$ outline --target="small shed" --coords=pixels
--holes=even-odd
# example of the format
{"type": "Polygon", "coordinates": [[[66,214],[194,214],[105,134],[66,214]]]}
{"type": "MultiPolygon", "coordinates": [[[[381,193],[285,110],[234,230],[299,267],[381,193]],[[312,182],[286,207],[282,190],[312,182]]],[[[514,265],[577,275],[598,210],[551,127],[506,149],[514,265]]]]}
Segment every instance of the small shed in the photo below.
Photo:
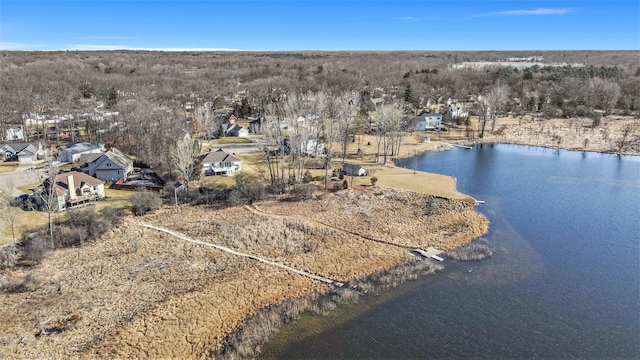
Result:
{"type": "Polygon", "coordinates": [[[349,164],[345,163],[342,168],[342,172],[344,175],[351,176],[366,176],[367,172],[365,168],[359,165],[355,164],[349,164]]]}

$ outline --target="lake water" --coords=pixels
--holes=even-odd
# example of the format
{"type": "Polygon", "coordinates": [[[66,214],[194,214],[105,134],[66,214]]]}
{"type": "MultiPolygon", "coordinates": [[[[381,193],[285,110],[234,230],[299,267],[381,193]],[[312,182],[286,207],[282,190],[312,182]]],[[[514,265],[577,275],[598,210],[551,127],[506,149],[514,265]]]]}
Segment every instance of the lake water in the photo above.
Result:
{"type": "MultiPolygon", "coordinates": [[[[494,258],[481,262],[457,263],[445,260],[445,272],[408,283],[376,296],[367,296],[357,304],[341,306],[327,316],[305,315],[297,323],[284,326],[278,337],[263,348],[263,357],[288,358],[487,358],[640,358],[640,158],[635,157],[563,151],[533,147],[497,144],[476,146],[471,150],[456,148],[448,152],[422,154],[417,157],[418,170],[456,176],[459,190],[487,203],[477,208],[492,221],[489,234],[485,237],[496,250],[494,258]]],[[[407,159],[396,164],[410,168],[417,162],[407,159]]]]}

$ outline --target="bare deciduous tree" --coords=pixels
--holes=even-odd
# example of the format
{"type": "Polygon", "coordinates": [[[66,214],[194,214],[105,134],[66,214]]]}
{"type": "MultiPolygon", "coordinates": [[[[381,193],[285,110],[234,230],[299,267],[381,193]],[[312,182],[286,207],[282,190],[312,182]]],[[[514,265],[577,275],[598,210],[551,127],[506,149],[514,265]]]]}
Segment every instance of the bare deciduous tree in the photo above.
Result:
{"type": "Polygon", "coordinates": [[[386,104],[378,107],[375,118],[375,127],[374,132],[376,136],[377,145],[376,162],[380,162],[380,153],[381,145],[383,152],[383,164],[387,164],[390,147],[392,146],[394,135],[399,129],[401,116],[402,116],[401,110],[394,104],[386,104]]]}
{"type": "Polygon", "coordinates": [[[187,132],[176,144],[175,148],[170,156],[171,162],[175,170],[185,182],[185,185],[188,191],[191,180],[195,177],[196,168],[196,161],[201,149],[200,143],[196,140],[192,139],[190,135],[187,132]]]}

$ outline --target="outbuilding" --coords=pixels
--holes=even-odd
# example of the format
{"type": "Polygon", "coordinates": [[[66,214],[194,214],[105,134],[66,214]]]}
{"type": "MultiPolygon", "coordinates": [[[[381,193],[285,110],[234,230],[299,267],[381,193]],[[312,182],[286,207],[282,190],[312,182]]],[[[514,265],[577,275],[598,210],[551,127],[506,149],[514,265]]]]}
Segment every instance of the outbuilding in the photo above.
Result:
{"type": "Polygon", "coordinates": [[[342,168],[342,172],[344,175],[351,176],[366,176],[367,172],[365,168],[359,165],[355,164],[349,164],[345,163],[342,168]]]}

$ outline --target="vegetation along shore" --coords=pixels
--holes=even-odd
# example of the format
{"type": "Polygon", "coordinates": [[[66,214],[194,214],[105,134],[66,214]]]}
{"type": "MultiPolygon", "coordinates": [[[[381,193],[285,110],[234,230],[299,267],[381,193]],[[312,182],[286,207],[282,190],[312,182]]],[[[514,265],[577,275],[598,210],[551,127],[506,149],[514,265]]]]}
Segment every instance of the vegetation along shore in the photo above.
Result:
{"type": "Polygon", "coordinates": [[[512,143],[571,150],[636,155],[640,152],[638,116],[640,72],[635,51],[591,52],[394,52],[370,53],[318,52],[285,53],[116,51],[112,52],[1,52],[0,130],[4,160],[0,165],[1,205],[0,262],[0,358],[224,358],[253,357],[284,321],[294,321],[304,310],[324,314],[338,304],[442,269],[442,264],[414,255],[411,250],[436,247],[448,261],[481,260],[494,254],[490,244],[479,238],[488,232],[489,221],[476,211],[477,200],[456,190],[456,178],[394,166],[393,160],[475,143],[512,143]],[[102,152],[75,159],[70,152],[77,142],[102,152]],[[102,180],[75,181],[73,176],[97,176],[101,170],[110,175],[102,180]],[[511,64],[534,55],[540,64],[524,67],[511,64]],[[475,61],[483,64],[481,68],[461,66],[475,61]]]}

